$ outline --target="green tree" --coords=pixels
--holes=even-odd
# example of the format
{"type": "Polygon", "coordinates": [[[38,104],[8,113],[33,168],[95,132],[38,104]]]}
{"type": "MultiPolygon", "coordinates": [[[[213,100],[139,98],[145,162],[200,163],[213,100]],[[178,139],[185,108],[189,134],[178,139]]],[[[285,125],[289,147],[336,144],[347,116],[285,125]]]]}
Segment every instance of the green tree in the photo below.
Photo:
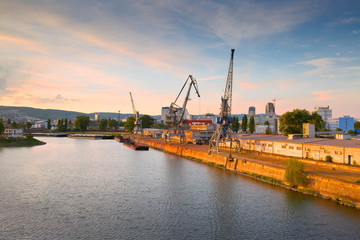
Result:
{"type": "Polygon", "coordinates": [[[51,128],[51,121],[49,118],[47,121],[47,129],[50,130],[51,128]]]}
{"type": "Polygon", "coordinates": [[[129,116],[127,119],[127,120],[124,125],[125,129],[131,132],[134,128],[134,124],[135,120],[134,116],[129,116]]]}
{"type": "Polygon", "coordinates": [[[0,121],[0,135],[2,135],[4,133],[5,129],[5,128],[2,121],[0,121]]]}
{"type": "Polygon", "coordinates": [[[309,121],[308,119],[308,123],[311,123],[315,125],[315,129],[316,131],[320,131],[323,127],[324,128],[326,123],[325,122],[322,118],[317,112],[313,112],[311,115],[309,121]]]}
{"type": "Polygon", "coordinates": [[[232,122],[231,125],[231,129],[232,131],[237,133],[239,131],[240,127],[240,126],[239,122],[238,117],[233,116],[232,122]]]}
{"type": "Polygon", "coordinates": [[[119,122],[118,121],[114,119],[110,119],[109,121],[109,125],[108,123],[110,129],[117,129],[119,126],[119,122]]]}
{"type": "Polygon", "coordinates": [[[142,124],[142,128],[150,128],[154,125],[155,119],[151,117],[148,115],[143,115],[140,117],[142,124]]]}
{"type": "Polygon", "coordinates": [[[33,124],[29,121],[28,120],[25,124],[26,129],[30,129],[33,124]]]}
{"type": "Polygon", "coordinates": [[[352,130],[350,130],[349,129],[348,134],[353,135],[355,135],[355,132],[352,130]]]}
{"type": "Polygon", "coordinates": [[[82,115],[78,115],[76,118],[75,123],[75,127],[81,131],[85,131],[89,125],[90,121],[90,118],[88,116],[82,115]]]}
{"type": "Polygon", "coordinates": [[[64,131],[67,131],[68,129],[68,120],[69,119],[65,118],[64,127],[64,131]]]}
{"type": "Polygon", "coordinates": [[[249,126],[249,131],[250,133],[254,133],[255,131],[255,121],[253,116],[250,117],[249,126]]]}
{"type": "Polygon", "coordinates": [[[304,110],[296,109],[291,112],[287,112],[282,115],[279,120],[280,124],[279,129],[285,134],[283,135],[294,134],[301,134],[303,130],[302,128],[303,123],[308,123],[311,118],[311,116],[307,110],[303,109],[304,110]]]}
{"type": "Polygon", "coordinates": [[[358,121],[354,123],[354,128],[356,129],[360,129],[360,122],[358,121]]]}
{"type": "Polygon", "coordinates": [[[10,117],[7,121],[7,124],[11,124],[11,120],[10,117]]]}
{"type": "Polygon", "coordinates": [[[17,128],[18,126],[18,125],[14,120],[11,124],[11,128],[17,128]]]}
{"type": "Polygon", "coordinates": [[[286,162],[286,167],[285,178],[288,183],[289,181],[290,186],[297,188],[300,185],[304,186],[306,185],[308,181],[307,180],[306,175],[304,171],[304,163],[296,159],[288,159],[286,162]]]}
{"type": "Polygon", "coordinates": [[[270,125],[269,121],[265,121],[264,124],[265,125],[269,127],[270,125]]]}
{"type": "Polygon", "coordinates": [[[336,128],[335,131],[337,132],[341,132],[344,131],[340,128],[336,128]]]}
{"type": "Polygon", "coordinates": [[[247,127],[248,123],[247,122],[247,118],[246,114],[245,114],[242,119],[241,128],[243,133],[245,133],[247,131],[247,127]]]}
{"type": "Polygon", "coordinates": [[[105,130],[107,127],[107,119],[100,119],[98,126],[99,129],[101,130],[105,130]]]}

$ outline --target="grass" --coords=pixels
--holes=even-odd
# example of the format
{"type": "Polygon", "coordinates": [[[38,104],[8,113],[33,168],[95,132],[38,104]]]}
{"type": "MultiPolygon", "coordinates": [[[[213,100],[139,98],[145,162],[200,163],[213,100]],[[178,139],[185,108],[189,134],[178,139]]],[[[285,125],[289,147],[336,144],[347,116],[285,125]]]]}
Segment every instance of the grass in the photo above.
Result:
{"type": "Polygon", "coordinates": [[[30,147],[34,146],[43,145],[47,143],[41,141],[34,138],[22,138],[18,139],[0,139],[0,147],[30,147]]]}

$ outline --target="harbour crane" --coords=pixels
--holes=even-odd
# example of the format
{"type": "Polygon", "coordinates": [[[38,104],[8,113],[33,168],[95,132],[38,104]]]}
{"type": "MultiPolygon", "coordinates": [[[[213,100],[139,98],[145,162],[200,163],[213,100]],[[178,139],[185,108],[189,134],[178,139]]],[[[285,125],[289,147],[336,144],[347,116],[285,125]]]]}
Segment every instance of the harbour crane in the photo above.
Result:
{"type": "Polygon", "coordinates": [[[200,97],[200,96],[196,79],[191,75],[189,75],[189,76],[185,82],[174,102],[172,102],[166,115],[165,123],[170,124],[170,128],[165,136],[165,140],[168,142],[171,142],[171,137],[175,136],[179,136],[180,142],[186,142],[186,138],[184,132],[184,127],[183,125],[185,120],[184,116],[186,109],[187,104],[190,99],[190,97],[189,99],[191,89],[193,86],[195,90],[198,97],[200,97]],[[184,100],[182,107],[180,107],[177,103],[178,100],[187,83],[189,83],[189,87],[184,100]]]}
{"type": "Polygon", "coordinates": [[[139,115],[139,111],[136,111],[135,105],[133,100],[131,92],[129,92],[130,94],[130,96],[132,104],[134,115],[134,120],[135,118],[134,125],[133,134],[142,134],[143,132],[143,130],[141,126],[142,124],[142,122],[139,115]]]}
{"type": "MultiPolygon", "coordinates": [[[[219,153],[219,145],[225,146],[228,141],[230,144],[230,149],[231,151],[233,139],[230,126],[232,122],[231,114],[232,102],[232,96],[233,74],[233,61],[234,53],[235,49],[231,49],[231,56],[226,85],[224,92],[224,95],[221,99],[221,104],[219,116],[217,122],[219,125],[214,133],[211,138],[209,144],[209,155],[213,152],[219,153]]],[[[236,135],[234,137],[238,144],[239,149],[240,147],[240,143],[236,135]]]]}

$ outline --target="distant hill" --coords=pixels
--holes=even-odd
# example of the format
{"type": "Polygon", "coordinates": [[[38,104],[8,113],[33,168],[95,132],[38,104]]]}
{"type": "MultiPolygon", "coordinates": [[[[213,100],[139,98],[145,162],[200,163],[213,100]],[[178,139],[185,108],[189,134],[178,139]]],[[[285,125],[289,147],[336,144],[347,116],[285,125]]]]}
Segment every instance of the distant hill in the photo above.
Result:
{"type": "MultiPolygon", "coordinates": [[[[29,121],[45,120],[49,119],[54,120],[59,118],[68,119],[74,121],[78,115],[84,115],[88,116],[92,119],[96,118],[95,117],[95,113],[85,113],[73,111],[60,110],[50,109],[43,109],[27,107],[0,106],[0,116],[5,120],[9,119],[14,120],[18,122],[29,121]]],[[[118,118],[118,113],[108,112],[96,112],[96,114],[100,114],[104,118],[118,118]]],[[[125,114],[121,113],[119,118],[123,119],[133,115],[132,113],[127,113],[125,114]]],[[[152,116],[152,117],[160,119],[160,115],[152,116]]]]}

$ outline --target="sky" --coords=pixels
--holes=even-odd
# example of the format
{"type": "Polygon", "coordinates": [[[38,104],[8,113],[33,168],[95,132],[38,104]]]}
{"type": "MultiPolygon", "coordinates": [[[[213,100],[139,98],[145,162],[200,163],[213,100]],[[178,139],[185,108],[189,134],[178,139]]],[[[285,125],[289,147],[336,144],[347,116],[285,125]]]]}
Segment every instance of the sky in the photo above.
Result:
{"type": "MultiPolygon", "coordinates": [[[[0,106],[23,106],[47,109],[58,109],[85,112],[111,112],[132,113],[132,107],[128,92],[132,92],[136,108],[141,114],[160,115],[162,107],[168,106],[172,103],[190,74],[197,80],[200,98],[191,89],[191,101],[187,104],[190,114],[218,113],[226,81],[230,60],[231,48],[235,49],[234,56],[232,114],[247,113],[250,106],[256,106],[256,113],[264,113],[267,102],[275,102],[276,113],[280,114],[297,108],[312,111],[315,106],[330,106],[334,117],[349,115],[360,119],[360,1],[317,0],[289,1],[235,1],[135,0],[0,0],[0,106]]],[[[177,103],[183,105],[183,94],[177,103]]]]}

